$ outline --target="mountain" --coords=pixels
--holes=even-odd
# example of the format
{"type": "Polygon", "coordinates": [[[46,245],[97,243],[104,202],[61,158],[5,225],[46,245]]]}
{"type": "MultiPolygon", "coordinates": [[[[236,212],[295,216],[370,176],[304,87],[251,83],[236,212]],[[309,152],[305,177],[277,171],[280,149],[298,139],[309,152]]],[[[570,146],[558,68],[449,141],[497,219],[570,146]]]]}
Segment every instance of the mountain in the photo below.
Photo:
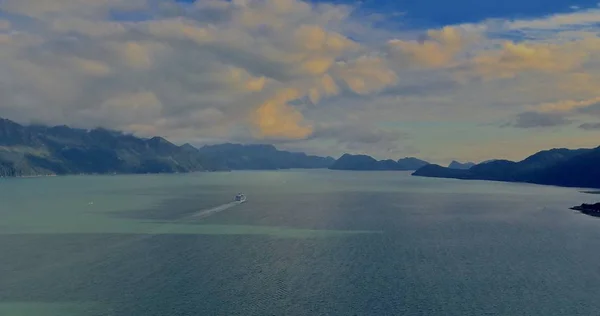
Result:
{"type": "Polygon", "coordinates": [[[474,166],[476,164],[472,162],[461,163],[457,161],[453,161],[449,164],[448,168],[453,169],[461,169],[465,170],[470,168],[474,166]]]}
{"type": "Polygon", "coordinates": [[[414,158],[405,158],[397,161],[391,160],[383,160],[379,161],[368,155],[358,155],[344,154],[331,165],[330,169],[335,170],[345,170],[368,171],[385,171],[415,170],[420,167],[428,164],[427,162],[414,158]]]}
{"type": "Polygon", "coordinates": [[[209,164],[205,158],[197,153],[190,152],[183,148],[171,143],[163,138],[157,137],[149,139],[143,139],[119,132],[100,128],[89,130],[70,128],[66,126],[49,127],[40,125],[24,126],[5,119],[0,119],[0,176],[24,176],[53,174],[104,173],[139,173],[182,172],[216,170],[226,169],[224,165],[216,164],[209,164]]]}
{"type": "Polygon", "coordinates": [[[428,177],[445,178],[465,179],[469,179],[469,174],[463,169],[454,169],[446,167],[441,166],[436,164],[430,164],[419,169],[412,174],[414,176],[428,177]]]}
{"type": "Polygon", "coordinates": [[[331,165],[328,169],[337,170],[380,170],[377,160],[369,156],[365,155],[358,155],[344,154],[331,165]]]}
{"type": "Polygon", "coordinates": [[[334,162],[334,158],[325,158],[281,151],[270,145],[239,145],[229,144],[205,147],[198,149],[189,144],[178,146],[161,137],[146,139],[116,131],[99,128],[90,130],[71,128],[67,126],[59,126],[51,127],[39,125],[24,126],[9,120],[0,118],[0,176],[27,176],[61,174],[151,173],[164,173],[242,169],[320,168],[326,168],[334,162]]]}
{"type": "Polygon", "coordinates": [[[573,187],[591,187],[596,188],[600,187],[600,147],[593,149],[579,149],[573,150],[561,148],[542,151],[528,157],[522,161],[516,162],[505,160],[496,160],[476,165],[467,170],[460,170],[431,165],[421,168],[412,174],[416,176],[447,178],[520,182],[573,187]]]}
{"type": "Polygon", "coordinates": [[[400,159],[397,161],[398,167],[399,165],[400,170],[408,170],[406,171],[412,170],[416,170],[420,168],[429,164],[429,162],[412,157],[405,157],[407,158],[400,159]]]}
{"type": "Polygon", "coordinates": [[[212,161],[219,161],[225,164],[229,168],[235,170],[245,169],[260,170],[269,170],[299,168],[309,169],[322,168],[327,168],[333,164],[335,159],[328,157],[310,156],[303,153],[280,151],[271,145],[244,145],[227,143],[225,144],[206,146],[198,149],[198,152],[212,161]]]}

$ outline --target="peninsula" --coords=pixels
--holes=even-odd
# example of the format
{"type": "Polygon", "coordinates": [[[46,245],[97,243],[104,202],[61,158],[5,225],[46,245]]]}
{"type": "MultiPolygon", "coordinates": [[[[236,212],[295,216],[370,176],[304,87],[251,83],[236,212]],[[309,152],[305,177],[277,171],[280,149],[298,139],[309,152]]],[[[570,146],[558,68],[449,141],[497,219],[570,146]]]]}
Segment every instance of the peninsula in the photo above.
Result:
{"type": "Polygon", "coordinates": [[[478,164],[467,169],[452,169],[436,165],[427,165],[414,172],[413,176],[463,179],[464,180],[485,180],[511,182],[519,182],[570,187],[593,188],[600,188],[600,151],[600,147],[591,149],[569,149],[563,148],[541,151],[532,155],[521,161],[516,162],[507,160],[494,160],[478,164]]]}
{"type": "Polygon", "coordinates": [[[590,204],[585,204],[585,203],[578,206],[573,207],[570,209],[579,211],[584,214],[597,217],[600,217],[600,203],[590,204]]]}

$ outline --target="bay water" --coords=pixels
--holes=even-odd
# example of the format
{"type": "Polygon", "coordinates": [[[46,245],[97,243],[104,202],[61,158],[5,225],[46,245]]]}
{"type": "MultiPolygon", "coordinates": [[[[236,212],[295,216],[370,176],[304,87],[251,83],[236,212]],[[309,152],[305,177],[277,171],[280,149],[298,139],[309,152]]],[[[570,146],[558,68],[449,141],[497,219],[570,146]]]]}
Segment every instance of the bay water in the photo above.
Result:
{"type": "Polygon", "coordinates": [[[352,172],[317,170],[295,170],[151,175],[78,176],[14,179],[0,179],[0,315],[64,315],[166,316],[171,315],[573,315],[600,315],[600,220],[569,210],[571,206],[595,201],[600,196],[581,193],[578,189],[522,184],[411,177],[408,172],[352,172]],[[231,203],[236,193],[245,193],[249,200],[242,204],[231,203]]]}

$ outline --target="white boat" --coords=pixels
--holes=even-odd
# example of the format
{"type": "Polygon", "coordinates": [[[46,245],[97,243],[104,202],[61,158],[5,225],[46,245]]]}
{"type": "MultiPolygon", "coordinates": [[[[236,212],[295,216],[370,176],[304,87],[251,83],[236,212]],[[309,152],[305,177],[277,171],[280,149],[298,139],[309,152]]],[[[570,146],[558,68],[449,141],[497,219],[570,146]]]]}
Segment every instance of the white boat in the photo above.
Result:
{"type": "Polygon", "coordinates": [[[235,196],[235,201],[240,203],[244,203],[246,200],[246,196],[244,194],[240,193],[235,196]]]}

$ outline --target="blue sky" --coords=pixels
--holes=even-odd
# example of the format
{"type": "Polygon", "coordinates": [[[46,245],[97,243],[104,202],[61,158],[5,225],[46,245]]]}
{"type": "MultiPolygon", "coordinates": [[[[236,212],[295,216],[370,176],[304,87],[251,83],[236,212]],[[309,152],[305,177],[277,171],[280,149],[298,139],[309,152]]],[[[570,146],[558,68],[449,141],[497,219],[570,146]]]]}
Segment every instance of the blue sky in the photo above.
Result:
{"type": "Polygon", "coordinates": [[[0,114],[23,123],[67,124],[86,128],[99,126],[127,131],[143,137],[160,135],[178,143],[190,142],[197,145],[220,142],[272,143],[281,148],[337,156],[346,152],[370,154],[378,158],[420,157],[443,164],[453,159],[479,161],[494,158],[521,159],[535,151],[555,147],[597,147],[600,134],[600,96],[596,90],[600,82],[600,11],[596,3],[588,1],[417,1],[367,0],[363,1],[237,0],[172,1],[168,0],[4,0],[0,5],[0,114]]]}
{"type": "MultiPolygon", "coordinates": [[[[599,1],[541,0],[514,0],[492,1],[464,0],[445,1],[439,0],[364,0],[360,1],[344,0],[312,0],[313,3],[328,3],[358,6],[362,12],[373,12],[383,14],[396,13],[403,14],[403,21],[410,25],[422,27],[437,27],[454,24],[473,23],[492,18],[503,19],[526,19],[559,13],[565,13],[597,7],[599,1]]],[[[183,3],[193,3],[195,0],[177,0],[183,3]]]]}
{"type": "MultiPolygon", "coordinates": [[[[572,12],[574,7],[581,9],[597,7],[597,1],[542,0],[514,0],[492,1],[464,0],[445,1],[437,0],[411,0],[407,1],[381,0],[364,0],[361,7],[378,12],[393,12],[404,13],[410,24],[414,23],[421,26],[430,27],[437,27],[454,24],[473,23],[492,18],[503,19],[524,19],[543,16],[550,14],[572,12]]],[[[335,1],[341,3],[353,3],[350,1],[335,1]]]]}

